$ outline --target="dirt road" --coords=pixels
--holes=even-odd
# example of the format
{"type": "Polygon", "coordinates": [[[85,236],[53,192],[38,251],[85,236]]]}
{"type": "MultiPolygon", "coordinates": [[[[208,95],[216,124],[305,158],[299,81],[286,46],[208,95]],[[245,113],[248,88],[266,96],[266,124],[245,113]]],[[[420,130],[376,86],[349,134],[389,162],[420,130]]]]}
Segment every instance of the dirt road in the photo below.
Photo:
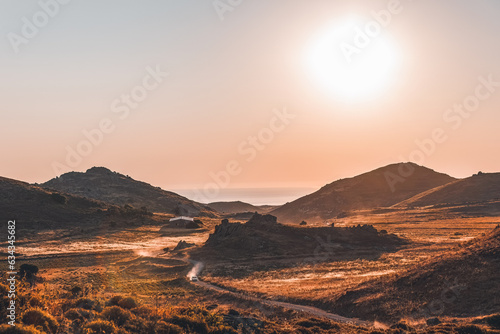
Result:
{"type": "MultiPolygon", "coordinates": [[[[357,325],[370,326],[374,325],[370,322],[357,319],[344,317],[336,314],[330,313],[314,307],[295,304],[253,297],[240,292],[235,292],[216,286],[204,281],[199,280],[197,281],[191,281],[191,283],[204,288],[233,295],[241,298],[264,304],[277,307],[281,307],[311,314],[318,317],[327,318],[334,321],[357,325]]],[[[194,267],[203,268],[203,263],[199,262],[200,261],[188,260],[194,267]]],[[[200,271],[193,274],[195,275],[199,275],[200,271]]]]}

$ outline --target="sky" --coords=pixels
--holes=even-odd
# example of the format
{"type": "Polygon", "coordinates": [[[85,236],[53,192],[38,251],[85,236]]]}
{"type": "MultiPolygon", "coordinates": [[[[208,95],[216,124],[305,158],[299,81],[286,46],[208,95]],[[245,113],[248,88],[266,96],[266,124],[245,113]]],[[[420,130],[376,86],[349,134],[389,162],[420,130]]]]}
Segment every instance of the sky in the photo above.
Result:
{"type": "Polygon", "coordinates": [[[495,0],[402,1],[260,0],[179,0],[175,1],[87,0],[0,0],[0,91],[1,97],[0,176],[31,182],[43,182],[68,171],[84,171],[93,166],[102,166],[203,202],[245,198],[257,204],[279,204],[341,178],[349,177],[395,162],[412,161],[455,177],[467,177],[479,171],[498,172],[500,164],[499,146],[500,60],[500,3],[495,0]],[[254,190],[245,192],[246,188],[263,189],[260,201],[254,190]]]}

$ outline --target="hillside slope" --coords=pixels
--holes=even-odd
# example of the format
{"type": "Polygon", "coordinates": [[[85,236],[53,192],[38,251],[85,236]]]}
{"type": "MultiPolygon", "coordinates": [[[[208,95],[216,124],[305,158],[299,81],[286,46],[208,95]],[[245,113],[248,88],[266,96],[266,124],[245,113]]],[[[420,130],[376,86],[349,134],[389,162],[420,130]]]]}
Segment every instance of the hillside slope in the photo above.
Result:
{"type": "Polygon", "coordinates": [[[137,181],[129,177],[109,170],[103,167],[93,167],[84,173],[76,172],[66,173],[43,184],[44,188],[51,189],[81,196],[106,202],[121,206],[130,205],[136,208],[146,207],[148,211],[190,216],[206,216],[213,217],[218,216],[216,212],[206,206],[188,199],[175,193],[160,189],[144,182],[137,181]]]}
{"type": "Polygon", "coordinates": [[[413,197],[397,204],[398,207],[420,207],[432,205],[457,204],[473,203],[495,201],[500,200],[500,173],[480,173],[468,178],[458,180],[442,186],[434,188],[413,197]]]}
{"type": "Polygon", "coordinates": [[[347,211],[391,206],[422,192],[456,180],[452,177],[412,163],[402,163],[389,165],[351,178],[339,180],[325,186],[316,192],[298,199],[271,212],[279,218],[281,222],[294,223],[299,223],[303,220],[310,221],[322,221],[336,217],[340,214],[347,211]],[[413,172],[405,174],[408,170],[413,172]],[[402,178],[402,175],[410,175],[402,178]]]}
{"type": "Polygon", "coordinates": [[[500,245],[500,226],[488,234],[462,245],[456,249],[413,268],[399,276],[371,281],[352,291],[348,291],[335,302],[325,301],[335,310],[346,316],[356,316],[366,319],[376,319],[386,321],[397,320],[402,317],[423,318],[441,315],[462,317],[486,315],[500,312],[500,245]]]}
{"type": "Polygon", "coordinates": [[[111,223],[119,225],[130,223],[135,220],[144,221],[151,219],[148,214],[132,210],[127,210],[102,202],[72,195],[51,191],[16,180],[0,177],[0,217],[1,221],[16,220],[17,229],[27,228],[41,230],[41,229],[66,228],[101,225],[111,223]]]}

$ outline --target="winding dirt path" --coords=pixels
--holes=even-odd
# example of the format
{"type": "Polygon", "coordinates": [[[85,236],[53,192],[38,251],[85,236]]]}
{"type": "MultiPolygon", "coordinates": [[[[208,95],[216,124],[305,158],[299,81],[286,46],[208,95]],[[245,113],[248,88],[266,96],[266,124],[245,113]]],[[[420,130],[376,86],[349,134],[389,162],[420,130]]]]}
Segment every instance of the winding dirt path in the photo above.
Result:
{"type": "MultiPolygon", "coordinates": [[[[231,291],[221,287],[199,280],[197,281],[189,281],[193,284],[207,289],[230,294],[245,299],[277,307],[281,307],[311,314],[318,317],[327,318],[331,320],[343,323],[366,326],[373,326],[373,323],[353,318],[344,317],[337,314],[329,313],[315,307],[270,300],[249,296],[243,293],[231,291]]],[[[192,260],[188,260],[194,267],[203,268],[204,264],[201,262],[192,260]]],[[[198,275],[201,271],[200,271],[193,274],[198,275]]]]}

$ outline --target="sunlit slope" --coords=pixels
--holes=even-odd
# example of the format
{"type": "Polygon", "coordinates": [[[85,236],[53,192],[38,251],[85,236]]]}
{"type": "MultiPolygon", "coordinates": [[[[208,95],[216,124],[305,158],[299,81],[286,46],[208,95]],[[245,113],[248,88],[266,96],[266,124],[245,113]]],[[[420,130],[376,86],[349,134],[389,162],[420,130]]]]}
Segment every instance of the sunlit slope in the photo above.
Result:
{"type": "Polygon", "coordinates": [[[130,205],[136,208],[144,207],[148,210],[154,212],[170,213],[178,215],[199,216],[216,216],[215,210],[172,192],[166,191],[143,182],[137,181],[128,176],[117,173],[103,167],[93,167],[84,173],[74,172],[66,173],[43,184],[45,188],[52,189],[103,201],[121,206],[130,205]]]}
{"type": "Polygon", "coordinates": [[[432,189],[417,195],[407,200],[400,202],[395,206],[402,207],[420,207],[432,205],[459,204],[486,202],[500,200],[500,173],[480,173],[471,177],[454,181],[448,184],[438,187],[432,189]]]}
{"type": "Polygon", "coordinates": [[[391,206],[427,190],[443,185],[456,180],[452,177],[412,163],[402,163],[389,165],[351,178],[339,180],[325,186],[316,192],[298,199],[273,211],[272,214],[277,216],[282,222],[299,223],[303,220],[310,221],[322,221],[336,217],[340,214],[353,210],[368,209],[391,206]]]}

